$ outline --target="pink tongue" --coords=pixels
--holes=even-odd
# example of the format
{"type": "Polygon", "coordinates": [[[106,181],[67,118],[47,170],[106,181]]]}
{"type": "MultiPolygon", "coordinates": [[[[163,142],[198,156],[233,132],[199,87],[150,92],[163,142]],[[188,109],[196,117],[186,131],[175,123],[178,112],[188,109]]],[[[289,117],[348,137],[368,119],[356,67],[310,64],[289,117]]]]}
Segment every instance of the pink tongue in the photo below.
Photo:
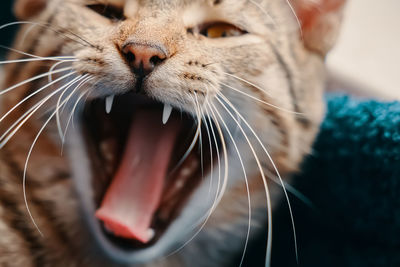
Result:
{"type": "Polygon", "coordinates": [[[96,212],[96,217],[104,222],[105,226],[115,235],[119,237],[138,240],[144,243],[149,242],[153,236],[153,232],[150,227],[153,216],[159,205],[164,185],[165,178],[172,151],[178,132],[178,126],[174,121],[170,121],[167,125],[162,125],[160,112],[152,111],[145,111],[141,112],[136,112],[127,141],[126,149],[117,172],[105,194],[101,206],[96,212]]]}

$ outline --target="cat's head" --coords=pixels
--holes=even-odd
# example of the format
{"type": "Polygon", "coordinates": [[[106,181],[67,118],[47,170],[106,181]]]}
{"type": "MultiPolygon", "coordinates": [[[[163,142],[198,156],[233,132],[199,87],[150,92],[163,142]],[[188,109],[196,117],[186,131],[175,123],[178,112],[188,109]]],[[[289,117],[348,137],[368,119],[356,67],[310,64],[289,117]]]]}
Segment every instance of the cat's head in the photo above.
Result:
{"type": "MultiPolygon", "coordinates": [[[[67,132],[66,145],[83,210],[89,226],[101,247],[113,258],[121,262],[146,262],[165,256],[189,242],[194,244],[208,241],[208,245],[221,245],[222,250],[241,250],[247,234],[248,210],[248,189],[252,198],[253,223],[262,222],[267,216],[265,186],[277,180],[276,169],[284,176],[297,169],[305,154],[309,152],[323,114],[324,57],[334,43],[339,25],[343,0],[169,0],[17,0],[15,10],[20,19],[34,21],[22,27],[16,42],[16,49],[44,57],[61,56],[51,70],[56,72],[47,83],[53,83],[45,97],[54,92],[55,108],[60,107],[60,137],[64,137],[64,132],[71,120],[71,115],[76,110],[76,126],[67,132]],[[263,180],[262,172],[270,179],[263,180]]],[[[26,70],[32,76],[48,70],[29,63],[26,70]]]]}

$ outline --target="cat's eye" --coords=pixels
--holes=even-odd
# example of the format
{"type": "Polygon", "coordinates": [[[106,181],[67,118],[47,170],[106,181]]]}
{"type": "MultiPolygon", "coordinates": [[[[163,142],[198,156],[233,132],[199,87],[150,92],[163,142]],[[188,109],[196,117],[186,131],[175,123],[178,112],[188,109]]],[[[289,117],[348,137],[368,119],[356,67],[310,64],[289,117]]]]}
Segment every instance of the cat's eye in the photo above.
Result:
{"type": "Polygon", "coordinates": [[[112,5],[100,4],[93,4],[91,5],[87,5],[88,8],[97,13],[109,19],[114,20],[121,20],[125,19],[124,13],[122,8],[117,7],[112,5]]]}
{"type": "Polygon", "coordinates": [[[217,22],[219,23],[213,23],[204,25],[200,30],[200,34],[201,34],[209,38],[216,38],[231,37],[240,36],[246,34],[247,32],[231,24],[222,22],[217,22]]]}

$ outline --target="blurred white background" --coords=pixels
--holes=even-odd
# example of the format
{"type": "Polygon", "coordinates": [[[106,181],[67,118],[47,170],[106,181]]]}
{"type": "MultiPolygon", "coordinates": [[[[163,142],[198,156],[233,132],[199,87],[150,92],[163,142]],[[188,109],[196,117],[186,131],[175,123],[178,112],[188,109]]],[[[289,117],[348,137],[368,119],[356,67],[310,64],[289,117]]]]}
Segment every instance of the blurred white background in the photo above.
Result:
{"type": "Polygon", "coordinates": [[[348,0],[342,31],[337,46],[331,53],[328,58],[328,65],[331,76],[335,82],[339,81],[339,86],[347,86],[356,89],[361,89],[366,95],[379,96],[386,99],[400,99],[400,0],[348,0]]]}

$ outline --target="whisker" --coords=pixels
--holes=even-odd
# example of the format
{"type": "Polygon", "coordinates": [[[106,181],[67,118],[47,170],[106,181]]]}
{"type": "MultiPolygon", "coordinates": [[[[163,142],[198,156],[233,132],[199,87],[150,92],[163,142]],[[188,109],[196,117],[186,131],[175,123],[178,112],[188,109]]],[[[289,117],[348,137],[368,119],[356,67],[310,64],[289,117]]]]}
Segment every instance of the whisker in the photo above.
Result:
{"type": "MultiPolygon", "coordinates": [[[[217,201],[214,201],[214,202],[212,206],[208,211],[206,214],[206,218],[204,222],[202,223],[200,227],[192,236],[192,237],[181,246],[177,249],[173,251],[173,252],[167,255],[166,258],[173,255],[177,253],[185,247],[201,232],[204,227],[215,209],[217,205],[217,201]]],[[[222,131],[218,123],[216,121],[216,125],[220,135],[221,135],[221,140],[223,148],[224,157],[225,161],[225,166],[224,181],[226,182],[228,178],[228,162],[226,146],[225,140],[223,138],[222,131]]],[[[217,191],[216,200],[218,196],[218,189],[217,191]]],[[[194,100],[192,96],[193,102],[194,100]]],[[[215,138],[215,142],[217,142],[216,140],[215,138]]]]}
{"type": "MultiPolygon", "coordinates": [[[[311,200],[298,190],[290,184],[284,181],[283,180],[286,189],[288,193],[290,193],[295,197],[301,201],[306,205],[311,208],[315,209],[315,206],[311,200]]],[[[267,169],[264,170],[268,173],[268,177],[272,180],[277,184],[281,186],[281,183],[278,177],[271,172],[267,169]]]]}
{"type": "MultiPolygon", "coordinates": [[[[203,159],[203,144],[201,128],[200,126],[199,144],[200,148],[200,160],[201,168],[202,178],[204,178],[204,164],[203,159]]],[[[201,117],[202,118],[200,105],[197,98],[197,94],[195,93],[194,92],[195,98],[196,110],[198,123],[201,125],[202,121],[201,117]]]]}
{"type": "Polygon", "coordinates": [[[218,133],[222,143],[222,147],[223,149],[222,151],[224,155],[224,176],[221,191],[215,204],[213,210],[215,209],[220,202],[226,190],[227,186],[229,171],[228,165],[229,165],[227,149],[227,147],[223,133],[222,129],[213,110],[213,109],[209,102],[207,100],[206,104],[211,108],[209,109],[214,119],[215,124],[217,128],[218,133]]]}
{"type": "Polygon", "coordinates": [[[71,62],[78,61],[75,59],[68,60],[64,59],[60,59],[55,57],[44,57],[42,58],[31,58],[27,59],[11,60],[0,61],[0,65],[4,64],[21,63],[25,62],[42,61],[56,61],[67,62],[71,62]]]}
{"type": "Polygon", "coordinates": [[[247,174],[246,171],[240,152],[236,143],[233,136],[232,136],[231,132],[220,114],[216,109],[214,106],[214,109],[221,121],[221,122],[225,128],[233,144],[240,162],[242,169],[244,177],[245,182],[248,201],[248,212],[249,210],[248,217],[248,225],[245,242],[244,249],[239,266],[242,266],[243,264],[249,241],[249,239],[251,228],[251,220],[252,216],[251,207],[251,201],[250,192],[247,174]]]}
{"type": "MultiPolygon", "coordinates": [[[[198,123],[195,135],[189,147],[185,153],[176,165],[172,170],[170,173],[174,173],[183,163],[187,158],[192,151],[196,144],[200,134],[201,128],[201,123],[198,123]]],[[[193,102],[194,104],[194,100],[193,98],[193,102]]]]}
{"type": "Polygon", "coordinates": [[[0,96],[17,88],[23,85],[27,84],[31,82],[39,79],[45,77],[50,74],[54,74],[70,70],[72,70],[72,67],[68,67],[64,68],[50,72],[50,71],[38,75],[25,80],[7,88],[0,91],[0,96]]]}
{"type": "MultiPolygon", "coordinates": [[[[290,200],[286,189],[285,184],[280,174],[276,165],[267,149],[253,129],[247,121],[238,111],[230,101],[221,93],[219,93],[219,95],[234,111],[244,122],[248,128],[252,133],[262,148],[264,152],[267,156],[270,162],[273,167],[276,174],[279,179],[280,184],[282,188],[287,202],[290,215],[291,219],[293,234],[295,250],[296,257],[296,261],[299,262],[298,253],[298,249],[297,238],[296,229],[295,225],[293,212],[290,200]]],[[[219,98],[217,96],[217,100],[220,102],[219,98]]],[[[231,114],[229,110],[226,111],[231,114]]]]}
{"type": "MultiPolygon", "coordinates": [[[[217,188],[216,192],[219,192],[219,189],[221,185],[221,164],[220,153],[218,144],[216,135],[214,129],[215,128],[211,126],[210,129],[211,129],[211,133],[213,137],[214,142],[217,155],[218,175],[218,181],[217,188]]],[[[207,117],[210,125],[212,125],[212,121],[207,106],[205,106],[206,111],[207,113],[207,117]]],[[[208,104],[207,102],[206,104],[208,104]]]]}
{"type": "MultiPolygon", "coordinates": [[[[201,217],[195,225],[200,225],[203,221],[203,226],[208,220],[208,216],[209,218],[217,205],[218,199],[218,192],[220,191],[221,185],[221,164],[220,153],[216,136],[215,132],[213,127],[211,127],[211,133],[212,133],[215,146],[217,155],[217,159],[218,165],[217,163],[218,169],[218,180],[215,199],[214,199],[212,207],[206,212],[204,216],[201,217]]],[[[207,117],[210,125],[212,125],[211,117],[207,107],[208,102],[204,107],[207,114],[207,117]]],[[[211,172],[210,185],[212,185],[212,174],[211,172]]],[[[209,192],[211,191],[211,187],[210,186],[209,192]]],[[[201,227],[200,231],[203,228],[201,227]]],[[[216,120],[214,116],[214,120],[216,120]]]]}
{"type": "MultiPolygon", "coordinates": [[[[44,57],[32,54],[13,48],[2,45],[0,45],[0,48],[2,48],[19,54],[35,58],[43,58],[44,57]]],[[[50,58],[65,59],[76,59],[76,57],[72,56],[56,56],[52,57],[45,57],[46,58],[50,58]]]]}
{"type": "MultiPolygon", "coordinates": [[[[65,93],[66,93],[69,88],[75,84],[75,83],[80,82],[89,76],[89,74],[84,74],[86,75],[76,77],[69,85],[69,86],[65,88],[58,98],[56,106],[58,111],[60,109],[60,103],[64,94],[65,93]]],[[[61,140],[63,140],[63,135],[60,118],[60,113],[58,112],[56,114],[56,118],[57,126],[59,134],[61,140]]],[[[78,88],[79,90],[79,86],[80,85],[76,86],[71,94],[77,90],[78,88]]]]}
{"type": "MultiPolygon", "coordinates": [[[[37,110],[53,96],[62,90],[67,86],[70,84],[68,83],[64,85],[53,92],[42,100],[36,104],[31,108],[16,121],[0,138],[0,150],[12,137],[24,124],[37,110]],[[14,129],[10,134],[9,132],[14,128],[14,129]]],[[[73,74],[75,73],[70,73],[73,74]]]]}
{"type": "Polygon", "coordinates": [[[35,25],[46,28],[67,38],[84,46],[89,46],[93,48],[98,49],[98,47],[92,44],[88,41],[75,33],[70,31],[71,30],[61,28],[58,30],[53,27],[49,24],[36,22],[28,21],[14,21],[16,22],[11,22],[0,26],[0,30],[10,26],[27,24],[31,25],[35,25]],[[75,40],[77,39],[72,38],[63,32],[61,31],[64,31],[79,39],[81,41],[75,40]]]}
{"type": "Polygon", "coordinates": [[[83,97],[89,92],[89,88],[82,93],[80,95],[76,101],[70,114],[66,125],[64,133],[62,142],[62,146],[64,146],[65,140],[70,123],[78,105],[78,104],[83,97]]]}
{"type": "Polygon", "coordinates": [[[300,36],[303,41],[304,37],[304,36],[302,28],[302,24],[298,16],[297,17],[297,13],[294,8],[291,2],[291,0],[286,0],[287,3],[293,14],[294,15],[297,22],[300,33],[300,36]]]}
{"type": "MultiPolygon", "coordinates": [[[[201,230],[205,225],[211,215],[217,206],[219,202],[219,196],[223,194],[220,193],[221,183],[221,164],[218,145],[217,139],[213,128],[211,128],[212,134],[213,134],[214,142],[216,147],[218,164],[218,180],[216,192],[216,196],[215,197],[212,205],[208,211],[201,217],[195,225],[197,226],[198,225],[202,224],[202,226],[199,230],[198,232],[202,231],[201,230]]],[[[211,119],[209,114],[210,114],[207,108],[207,106],[204,106],[205,109],[208,115],[208,119],[211,125],[212,125],[211,119]]],[[[214,121],[216,121],[215,115],[214,117],[213,115],[214,121]]],[[[210,184],[212,184],[211,182],[210,180],[210,184]]]]}
{"type": "MultiPolygon", "coordinates": [[[[63,138],[63,143],[64,143],[66,135],[66,133],[68,129],[70,123],[72,119],[76,109],[78,105],[78,104],[83,97],[89,93],[89,88],[82,93],[81,94],[78,98],[73,107],[67,122],[64,133],[63,138]]],[[[77,87],[82,87],[87,83],[94,79],[96,77],[88,77],[86,80],[82,81],[82,83],[77,87]]]]}
{"type": "Polygon", "coordinates": [[[272,97],[266,90],[255,84],[247,80],[232,74],[227,72],[221,72],[224,74],[231,77],[243,82],[263,92],[271,97],[272,97]]]}
{"type": "MultiPolygon", "coordinates": [[[[27,96],[15,105],[5,114],[0,118],[0,122],[2,121],[12,112],[18,107],[29,99],[33,97],[35,95],[39,93],[48,87],[66,78],[73,74],[68,74],[61,77],[55,81],[44,86],[38,89],[29,95],[27,96]]],[[[1,137],[0,139],[1,141],[1,137]]]]}
{"type": "Polygon", "coordinates": [[[20,46],[24,43],[28,35],[34,28],[35,26],[36,28],[36,25],[32,25],[26,30],[25,30],[24,34],[21,39],[20,46]]]}
{"type": "Polygon", "coordinates": [[[249,0],[249,2],[253,4],[261,10],[263,14],[264,13],[271,21],[271,25],[270,23],[271,26],[275,26],[276,22],[275,24],[275,21],[269,13],[258,3],[253,0],[249,0]]]}
{"type": "Polygon", "coordinates": [[[56,68],[58,66],[62,64],[70,62],[71,61],[60,61],[55,63],[50,67],[48,77],[48,82],[52,82],[53,80],[53,72],[56,68]]]}
{"type": "MultiPolygon", "coordinates": [[[[82,93],[81,94],[76,101],[69,116],[62,139],[62,143],[61,154],[62,154],[66,137],[67,131],[76,109],[81,99],[88,93],[89,93],[89,88],[82,93]]],[[[82,81],[80,85],[78,85],[78,88],[81,87],[91,80],[95,78],[93,77],[88,77],[86,80],[82,81]]]]}
{"type": "MultiPolygon", "coordinates": [[[[223,150],[225,162],[224,184],[223,189],[219,194],[220,178],[220,164],[219,157],[218,155],[219,168],[219,172],[218,187],[216,191],[217,194],[212,206],[205,215],[199,220],[203,222],[200,227],[192,237],[180,247],[176,250],[167,256],[168,257],[178,252],[191,242],[202,230],[205,226],[211,216],[213,212],[216,208],[222,197],[224,192],[225,192],[226,183],[228,178],[228,163],[227,152],[225,144],[226,144],[222,134],[221,139],[223,146],[223,150]]],[[[220,126],[216,118],[214,113],[213,116],[218,130],[221,135],[222,131],[220,126]]],[[[216,138],[214,134],[214,138],[216,145],[217,143],[216,138]]],[[[211,109],[211,107],[210,105],[210,109],[212,113],[214,112],[211,109]]],[[[211,128],[213,132],[213,128],[211,128]]],[[[205,109],[207,110],[206,106],[205,109]]],[[[209,115],[208,111],[207,112],[209,115]]]]}
{"type": "Polygon", "coordinates": [[[300,116],[304,116],[304,114],[287,109],[279,107],[270,103],[264,101],[253,96],[249,94],[239,90],[231,86],[221,82],[219,83],[224,86],[248,97],[254,100],[271,107],[288,113],[293,114],[300,116]]]}
{"type": "MultiPolygon", "coordinates": [[[[26,158],[23,175],[23,191],[24,201],[26,208],[31,220],[42,237],[44,235],[43,234],[36,223],[30,210],[27,198],[26,190],[26,186],[27,170],[30,157],[32,153],[34,147],[39,137],[53,117],[57,114],[58,110],[61,107],[56,107],[56,109],[49,117],[40,129],[33,142],[29,150],[28,154],[26,158]]],[[[68,98],[61,104],[64,105],[69,98],[68,98]]],[[[72,92],[70,96],[73,96],[71,95],[75,92],[72,92]]]]}
{"type": "Polygon", "coordinates": [[[271,262],[272,244],[272,213],[271,198],[269,190],[269,187],[262,166],[255,150],[249,138],[242,127],[238,122],[235,117],[224,104],[219,98],[217,95],[215,98],[226,111],[235,122],[237,124],[246,140],[252,152],[258,166],[260,174],[261,174],[264,185],[267,201],[268,224],[268,235],[267,239],[266,260],[266,267],[270,266],[271,262]]]}
{"type": "Polygon", "coordinates": [[[211,194],[211,189],[213,182],[213,171],[214,167],[213,164],[214,164],[212,143],[210,131],[209,127],[213,127],[211,123],[209,126],[207,119],[207,118],[209,114],[204,114],[204,112],[203,111],[202,117],[204,121],[204,124],[205,126],[208,139],[210,152],[210,171],[211,169],[210,176],[210,186],[208,196],[209,198],[211,194]]]}

